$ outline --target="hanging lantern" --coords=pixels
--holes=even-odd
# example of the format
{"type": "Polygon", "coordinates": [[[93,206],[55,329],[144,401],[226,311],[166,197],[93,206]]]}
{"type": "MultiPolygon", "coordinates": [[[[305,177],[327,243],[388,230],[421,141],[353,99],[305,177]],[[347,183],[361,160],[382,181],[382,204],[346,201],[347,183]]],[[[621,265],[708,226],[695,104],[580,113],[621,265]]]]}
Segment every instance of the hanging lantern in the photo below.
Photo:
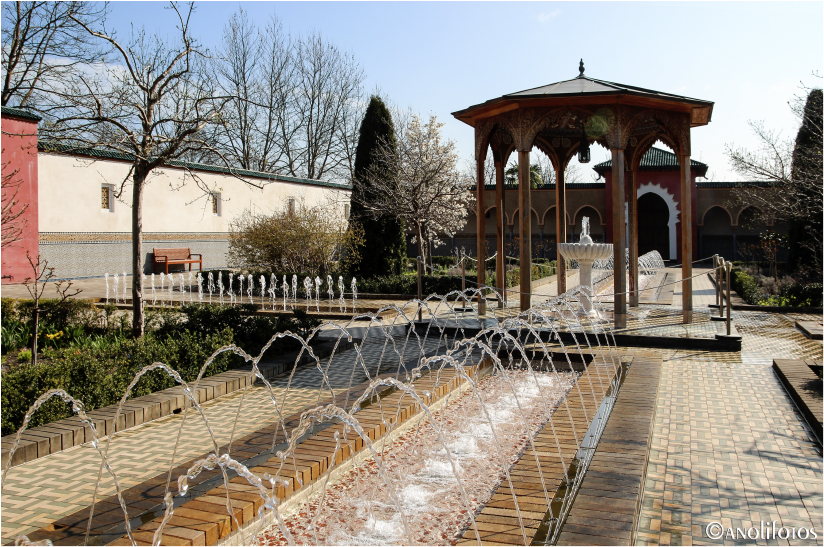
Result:
{"type": "Polygon", "coordinates": [[[578,150],[578,162],[584,164],[589,163],[591,158],[590,153],[590,147],[589,142],[587,138],[585,128],[582,128],[582,134],[578,150]]]}

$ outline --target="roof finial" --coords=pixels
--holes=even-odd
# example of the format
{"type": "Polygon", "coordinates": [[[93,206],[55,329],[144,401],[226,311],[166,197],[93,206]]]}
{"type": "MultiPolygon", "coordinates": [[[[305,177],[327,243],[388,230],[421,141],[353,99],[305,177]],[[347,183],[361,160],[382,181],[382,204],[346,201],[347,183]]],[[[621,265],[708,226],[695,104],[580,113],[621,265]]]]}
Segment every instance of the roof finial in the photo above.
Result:
{"type": "Polygon", "coordinates": [[[579,65],[579,77],[583,77],[584,75],[584,71],[585,71],[583,59],[581,58],[579,65]]]}

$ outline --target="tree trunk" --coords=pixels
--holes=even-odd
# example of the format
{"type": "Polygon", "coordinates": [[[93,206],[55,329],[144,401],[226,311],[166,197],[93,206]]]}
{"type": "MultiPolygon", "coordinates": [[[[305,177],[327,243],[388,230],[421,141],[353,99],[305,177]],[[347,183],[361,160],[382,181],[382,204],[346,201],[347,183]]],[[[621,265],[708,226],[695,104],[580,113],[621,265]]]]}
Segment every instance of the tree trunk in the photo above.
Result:
{"type": "Polygon", "coordinates": [[[142,237],[142,192],[147,173],[141,168],[136,168],[133,178],[132,223],[132,263],[133,286],[132,290],[133,328],[133,337],[138,338],[143,336],[145,323],[143,309],[143,296],[142,273],[143,266],[142,237]]]}
{"type": "MultiPolygon", "coordinates": [[[[34,308],[33,313],[33,323],[34,329],[33,338],[31,346],[32,358],[32,364],[36,366],[37,364],[38,341],[39,319],[39,299],[36,299],[34,308]]],[[[35,291],[37,287],[37,280],[35,280],[35,291]]]]}
{"type": "Polygon", "coordinates": [[[423,237],[421,227],[418,223],[416,226],[416,232],[418,244],[419,251],[419,255],[417,262],[418,293],[418,299],[422,301],[422,263],[425,259],[425,254],[424,250],[423,237]]]}

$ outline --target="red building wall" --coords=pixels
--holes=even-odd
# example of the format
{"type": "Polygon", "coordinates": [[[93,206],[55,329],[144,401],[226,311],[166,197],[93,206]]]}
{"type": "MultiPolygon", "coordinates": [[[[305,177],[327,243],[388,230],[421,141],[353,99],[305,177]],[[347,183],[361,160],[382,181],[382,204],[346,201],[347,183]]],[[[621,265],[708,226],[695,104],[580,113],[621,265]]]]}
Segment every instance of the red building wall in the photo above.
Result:
{"type": "MultiPolygon", "coordinates": [[[[680,181],[680,172],[676,170],[639,170],[636,175],[636,183],[638,187],[648,183],[659,185],[669,193],[673,195],[679,212],[676,228],[676,240],[677,260],[681,262],[681,222],[683,215],[680,181]]],[[[697,191],[695,183],[696,174],[691,170],[691,195],[692,223],[693,261],[703,258],[698,256],[698,227],[699,219],[697,219],[697,191]]],[[[613,243],[613,221],[611,171],[604,173],[605,184],[607,216],[606,241],[613,243]]],[[[628,198],[629,188],[626,189],[625,202],[628,198]]],[[[669,257],[663,257],[666,261],[669,257]]]]}
{"type": "MultiPolygon", "coordinates": [[[[13,283],[21,283],[28,277],[32,277],[32,270],[27,259],[27,251],[35,259],[39,251],[38,202],[37,121],[4,115],[0,121],[2,129],[2,203],[5,211],[6,204],[13,199],[18,202],[12,210],[17,211],[24,206],[28,207],[18,220],[25,223],[21,240],[2,246],[2,284],[13,283]]],[[[8,226],[3,225],[4,233],[8,226]]]]}

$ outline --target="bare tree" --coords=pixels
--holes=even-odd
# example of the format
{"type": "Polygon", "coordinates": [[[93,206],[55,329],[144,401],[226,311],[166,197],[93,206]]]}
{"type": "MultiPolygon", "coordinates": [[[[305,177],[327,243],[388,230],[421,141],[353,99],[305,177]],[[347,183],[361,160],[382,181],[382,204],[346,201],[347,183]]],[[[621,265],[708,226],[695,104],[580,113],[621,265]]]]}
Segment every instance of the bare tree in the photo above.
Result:
{"type": "Polygon", "coordinates": [[[38,342],[39,320],[47,317],[62,306],[66,300],[77,295],[82,292],[79,288],[70,293],[72,282],[62,280],[53,282],[58,296],[57,300],[45,305],[42,299],[48,283],[55,277],[54,268],[49,266],[47,261],[38,254],[35,259],[27,252],[27,259],[33,271],[33,276],[24,280],[25,286],[33,301],[32,314],[32,330],[33,330],[31,347],[33,364],[37,365],[38,342]]]}
{"type": "Polygon", "coordinates": [[[431,116],[427,124],[422,124],[418,116],[414,114],[405,126],[396,125],[396,148],[382,142],[374,153],[381,159],[373,165],[383,166],[367,172],[365,177],[368,184],[362,186],[372,188],[369,196],[356,191],[352,198],[361,202],[365,209],[375,215],[392,215],[403,220],[407,228],[411,230],[425,260],[429,243],[437,243],[436,238],[440,235],[451,236],[465,225],[468,212],[474,206],[473,179],[461,175],[457,168],[457,155],[453,141],[442,142],[441,125],[435,116],[431,116]],[[395,173],[395,180],[387,180],[386,171],[395,173]]]}
{"type": "Polygon", "coordinates": [[[55,83],[66,79],[82,64],[98,61],[105,50],[93,41],[82,25],[104,18],[106,13],[106,4],[87,2],[73,2],[20,1],[16,2],[3,2],[2,57],[3,85],[1,102],[3,106],[37,105],[38,94],[55,83]]]}
{"type": "Polygon", "coordinates": [[[726,145],[726,154],[734,171],[750,181],[739,183],[734,192],[734,204],[740,206],[755,206],[759,211],[758,221],[787,221],[804,227],[805,233],[801,244],[810,259],[805,265],[814,277],[820,278],[822,268],[821,259],[822,238],[821,229],[821,220],[824,213],[824,191],[822,185],[822,144],[821,89],[812,89],[795,98],[789,105],[802,125],[796,140],[782,137],[780,133],[769,129],[760,121],[750,121],[749,125],[758,140],[758,148],[752,150],[730,144],[726,145]]]}
{"type": "MultiPolygon", "coordinates": [[[[538,170],[541,178],[544,184],[555,184],[556,180],[556,173],[555,168],[548,156],[540,152],[535,154],[535,161],[538,165],[538,170]]],[[[565,184],[574,184],[587,182],[583,170],[579,164],[571,161],[567,164],[564,174],[564,178],[565,184]]]]}
{"type": "Polygon", "coordinates": [[[183,9],[175,2],[169,7],[178,21],[178,40],[173,45],[156,36],[147,36],[145,31],[135,32],[125,46],[103,28],[94,28],[80,18],[71,16],[89,35],[111,47],[114,53],[107,62],[88,67],[88,71],[51,89],[49,105],[40,107],[48,121],[41,132],[47,143],[58,143],[57,152],[91,148],[118,152],[132,158],[131,170],[121,183],[117,194],[118,198],[131,184],[133,285],[133,334],[141,337],[144,331],[143,296],[143,192],[152,172],[174,160],[204,149],[211,149],[215,155],[222,155],[203,139],[202,130],[216,119],[227,99],[214,93],[204,69],[204,52],[189,31],[193,5],[183,9]]]}
{"type": "Polygon", "coordinates": [[[342,51],[324,39],[320,33],[314,33],[295,44],[295,76],[291,93],[293,98],[288,110],[288,114],[281,127],[287,173],[293,176],[315,179],[325,178],[340,180],[351,179],[354,169],[354,153],[357,142],[357,128],[363,112],[362,85],[365,77],[362,69],[351,54],[342,51]]]}
{"type": "Polygon", "coordinates": [[[261,31],[242,9],[227,21],[222,42],[213,62],[212,75],[222,93],[234,97],[227,105],[210,135],[217,148],[225,150],[225,157],[236,166],[299,177],[350,182],[353,176],[359,124],[365,108],[362,86],[364,73],[352,54],[342,51],[317,33],[304,38],[293,39],[285,33],[279,20],[274,15],[261,31]]]}
{"type": "Polygon", "coordinates": [[[241,168],[269,172],[283,166],[283,151],[281,126],[288,115],[292,73],[292,45],[279,20],[273,16],[261,32],[249,19],[246,12],[241,9],[230,18],[226,25],[222,42],[211,64],[212,77],[221,93],[232,98],[226,105],[212,132],[215,148],[223,150],[227,161],[241,168]]]}

